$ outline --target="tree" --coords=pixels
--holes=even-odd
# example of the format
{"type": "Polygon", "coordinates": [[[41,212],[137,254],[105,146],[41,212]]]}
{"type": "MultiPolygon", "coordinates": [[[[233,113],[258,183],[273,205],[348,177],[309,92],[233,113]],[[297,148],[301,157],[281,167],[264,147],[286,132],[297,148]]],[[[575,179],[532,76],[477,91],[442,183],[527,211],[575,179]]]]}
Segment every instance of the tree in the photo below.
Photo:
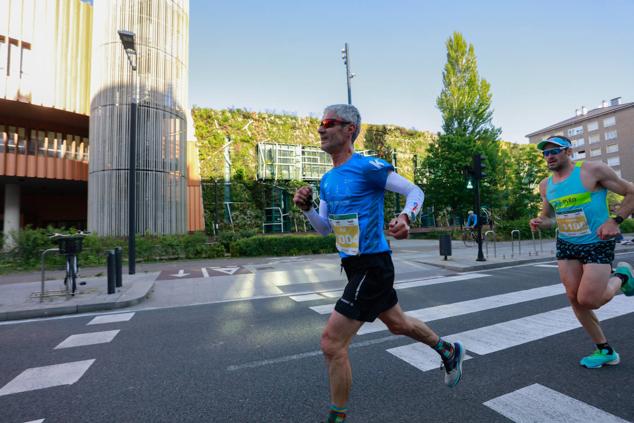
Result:
{"type": "Polygon", "coordinates": [[[478,75],[477,62],[473,45],[467,43],[460,33],[455,32],[446,42],[447,52],[447,61],[443,73],[443,89],[436,101],[443,118],[442,131],[439,135],[436,142],[430,145],[429,152],[422,165],[422,179],[426,184],[426,192],[429,200],[438,211],[448,208],[462,215],[468,209],[473,208],[473,192],[467,189],[463,171],[465,167],[471,166],[472,156],[478,152],[484,155],[487,168],[487,176],[484,180],[481,188],[483,203],[491,207],[499,206],[501,199],[497,187],[497,179],[501,176],[498,156],[500,129],[493,126],[492,119],[490,84],[478,75]]]}

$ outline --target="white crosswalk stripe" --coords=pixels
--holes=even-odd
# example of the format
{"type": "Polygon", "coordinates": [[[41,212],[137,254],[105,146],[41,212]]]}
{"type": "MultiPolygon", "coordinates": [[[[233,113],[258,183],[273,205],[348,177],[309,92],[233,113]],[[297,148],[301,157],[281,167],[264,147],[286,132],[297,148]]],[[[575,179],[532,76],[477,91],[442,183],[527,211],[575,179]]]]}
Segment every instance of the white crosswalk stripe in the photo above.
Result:
{"type": "Polygon", "coordinates": [[[41,419],[37,420],[34,420],[27,422],[24,423],[41,423],[45,421],[45,419],[41,419]]]}
{"type": "Polygon", "coordinates": [[[136,313],[132,312],[130,313],[125,313],[111,314],[99,316],[94,317],[87,325],[105,324],[112,323],[116,323],[129,321],[136,313]]]}
{"type": "Polygon", "coordinates": [[[613,423],[627,423],[627,421],[573,398],[539,384],[534,384],[493,399],[483,404],[514,422],[523,423],[527,422],[572,423],[586,423],[590,422],[613,423]]]}
{"type": "Polygon", "coordinates": [[[93,358],[89,360],[79,361],[40,367],[27,369],[0,389],[0,396],[52,387],[64,385],[71,385],[77,382],[95,361],[93,358]]]}
{"type": "MultiPolygon", "coordinates": [[[[489,276],[490,275],[479,273],[474,273],[472,274],[466,274],[447,277],[439,277],[424,279],[420,279],[408,280],[395,283],[394,287],[396,290],[427,286],[475,279],[489,276]]],[[[322,305],[310,307],[310,309],[320,314],[330,314],[334,309],[334,304],[325,304],[327,305],[322,305]]]]}
{"type": "Polygon", "coordinates": [[[105,331],[71,335],[55,347],[54,349],[59,349],[92,345],[106,343],[110,343],[121,330],[112,330],[110,331],[105,331]]]}

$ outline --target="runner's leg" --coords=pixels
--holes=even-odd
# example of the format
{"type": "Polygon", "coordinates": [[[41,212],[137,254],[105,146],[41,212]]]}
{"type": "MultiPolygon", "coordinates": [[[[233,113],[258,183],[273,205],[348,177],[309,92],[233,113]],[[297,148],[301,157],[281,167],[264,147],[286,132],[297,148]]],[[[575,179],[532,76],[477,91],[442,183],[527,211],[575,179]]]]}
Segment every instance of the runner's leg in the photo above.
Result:
{"type": "Polygon", "coordinates": [[[352,380],[352,375],[348,352],[348,348],[352,339],[364,322],[351,319],[343,315],[336,311],[333,311],[322,334],[321,341],[321,349],[326,359],[329,378],[331,400],[331,404],[344,409],[348,401],[352,380]]]}
{"type": "Polygon", "coordinates": [[[399,304],[396,305],[382,313],[378,316],[381,321],[383,321],[392,333],[399,335],[405,335],[425,344],[431,347],[436,346],[439,340],[439,336],[428,326],[424,322],[406,315],[402,310],[399,304]]]}
{"type": "Polygon", "coordinates": [[[567,296],[577,318],[595,344],[601,344],[607,341],[600,326],[599,321],[594,312],[590,309],[581,305],[578,301],[578,295],[584,271],[583,265],[577,260],[558,260],[559,271],[561,280],[565,287],[567,296]]]}
{"type": "Polygon", "coordinates": [[[617,277],[611,275],[611,265],[607,264],[589,263],[583,265],[583,276],[578,290],[577,299],[580,305],[590,309],[597,309],[611,300],[620,289],[622,281],[617,277]]]}

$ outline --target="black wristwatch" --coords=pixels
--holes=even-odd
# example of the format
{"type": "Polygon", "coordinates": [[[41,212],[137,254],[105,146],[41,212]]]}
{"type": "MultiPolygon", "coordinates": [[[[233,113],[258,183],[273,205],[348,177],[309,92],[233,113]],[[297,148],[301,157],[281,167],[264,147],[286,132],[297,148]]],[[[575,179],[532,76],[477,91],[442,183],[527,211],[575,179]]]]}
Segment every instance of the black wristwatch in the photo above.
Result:
{"type": "Polygon", "coordinates": [[[621,224],[624,220],[625,219],[621,216],[617,215],[616,216],[612,218],[617,224],[621,224]]]}

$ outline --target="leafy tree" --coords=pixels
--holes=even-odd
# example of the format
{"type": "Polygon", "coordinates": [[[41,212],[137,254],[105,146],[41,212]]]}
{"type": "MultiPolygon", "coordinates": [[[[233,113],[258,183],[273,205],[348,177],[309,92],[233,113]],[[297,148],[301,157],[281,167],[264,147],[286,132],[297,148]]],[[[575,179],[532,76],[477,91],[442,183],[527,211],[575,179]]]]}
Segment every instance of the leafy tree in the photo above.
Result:
{"type": "Polygon", "coordinates": [[[501,200],[497,187],[500,170],[498,154],[498,141],[501,130],[493,126],[492,118],[490,84],[478,75],[477,62],[473,45],[467,43],[460,33],[455,32],[446,42],[447,52],[447,61],[443,73],[443,89],[437,100],[437,105],[441,112],[443,120],[442,131],[435,143],[431,144],[421,170],[429,201],[434,204],[437,211],[451,209],[455,213],[463,214],[468,209],[473,207],[473,192],[467,189],[463,172],[464,168],[472,165],[472,156],[477,153],[482,153],[485,157],[488,175],[481,187],[483,204],[493,207],[499,206],[501,200]]]}

